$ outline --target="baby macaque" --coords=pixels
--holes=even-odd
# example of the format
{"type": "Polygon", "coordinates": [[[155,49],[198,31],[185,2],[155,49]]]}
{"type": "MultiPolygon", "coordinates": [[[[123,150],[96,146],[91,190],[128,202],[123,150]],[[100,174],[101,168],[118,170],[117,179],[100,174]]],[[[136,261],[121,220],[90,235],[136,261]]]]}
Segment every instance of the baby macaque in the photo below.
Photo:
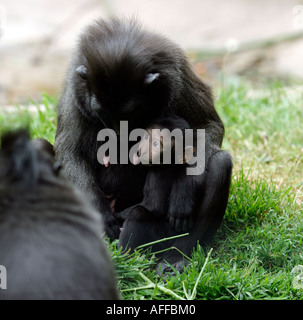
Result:
{"type": "MultiPolygon", "coordinates": [[[[138,151],[133,157],[133,164],[137,166],[140,162],[144,165],[148,165],[149,169],[144,188],[144,196],[142,202],[117,214],[118,219],[132,219],[139,211],[142,212],[142,208],[155,217],[166,217],[169,221],[170,226],[176,231],[181,232],[189,229],[192,225],[192,220],[190,216],[176,217],[171,209],[176,195],[172,188],[176,181],[186,174],[186,168],[192,158],[195,151],[193,142],[189,145],[185,145],[185,130],[190,128],[188,124],[184,119],[175,116],[161,119],[147,128],[145,133],[140,142],[138,151]],[[174,136],[170,134],[176,129],[179,129],[179,133],[174,136]],[[165,159],[165,152],[169,159],[165,159]]],[[[196,201],[196,193],[192,190],[185,189],[179,190],[177,194],[183,196],[185,201],[196,201]]],[[[125,223],[123,226],[121,237],[125,237],[125,223]]]]}

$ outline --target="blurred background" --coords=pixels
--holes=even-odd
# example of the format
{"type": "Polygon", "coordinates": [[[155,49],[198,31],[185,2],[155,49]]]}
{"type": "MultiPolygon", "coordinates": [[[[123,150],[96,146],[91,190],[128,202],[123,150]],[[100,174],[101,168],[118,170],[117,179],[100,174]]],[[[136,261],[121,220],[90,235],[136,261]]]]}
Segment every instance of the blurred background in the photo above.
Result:
{"type": "Polygon", "coordinates": [[[299,0],[172,0],[42,0],[0,0],[0,106],[27,102],[31,99],[37,101],[41,98],[41,92],[59,96],[70,55],[77,42],[78,35],[82,28],[97,17],[105,18],[114,15],[130,17],[135,15],[145,25],[168,36],[186,50],[197,73],[214,86],[221,86],[223,80],[230,81],[245,80],[264,87],[268,81],[278,79],[287,85],[301,85],[303,76],[303,1],[299,0]]]}

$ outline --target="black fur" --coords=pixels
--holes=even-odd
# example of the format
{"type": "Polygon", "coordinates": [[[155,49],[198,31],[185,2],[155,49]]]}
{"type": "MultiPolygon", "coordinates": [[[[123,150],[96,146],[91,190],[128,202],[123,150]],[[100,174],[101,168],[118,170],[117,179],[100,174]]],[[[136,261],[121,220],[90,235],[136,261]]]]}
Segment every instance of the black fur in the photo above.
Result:
{"type": "MultiPolygon", "coordinates": [[[[142,201],[145,178],[148,169],[142,166],[124,165],[111,165],[107,168],[99,164],[96,157],[98,146],[96,137],[100,129],[107,127],[118,130],[120,120],[128,120],[130,130],[137,128],[147,128],[155,119],[166,116],[176,115],[186,120],[192,128],[201,128],[206,130],[206,170],[201,176],[184,176],[174,182],[171,194],[170,209],[176,218],[190,215],[195,221],[188,237],[178,240],[174,244],[188,255],[198,241],[203,241],[213,235],[224,215],[228,196],[232,164],[230,154],[220,150],[224,132],[224,127],[214,107],[211,91],[193,72],[184,53],[180,48],[165,37],[143,29],[136,21],[124,21],[113,19],[109,21],[98,20],[84,31],[70,65],[63,94],[58,105],[58,126],[55,144],[56,157],[61,161],[70,180],[90,196],[97,210],[103,214],[107,234],[111,239],[119,237],[119,225],[111,211],[106,195],[113,195],[116,199],[116,211],[121,211],[142,201]],[[198,203],[193,203],[191,199],[183,196],[185,190],[191,190],[192,184],[202,188],[198,211],[194,209],[198,203]],[[194,218],[193,213],[196,211],[200,212],[194,218]]],[[[159,238],[166,235],[166,224],[160,221],[154,221],[140,225],[140,221],[125,220],[123,232],[132,233],[140,227],[144,235],[144,229],[149,229],[153,238],[159,238]]],[[[163,255],[163,259],[177,264],[181,258],[177,252],[163,255]]],[[[133,246],[150,241],[148,236],[141,238],[137,233],[133,246]]],[[[127,245],[127,238],[123,236],[120,240],[121,245],[127,245]]]]}
{"type": "MultiPolygon", "coordinates": [[[[160,153],[161,165],[150,165],[145,183],[143,199],[140,203],[121,212],[115,213],[115,216],[123,221],[126,219],[131,220],[135,220],[145,211],[140,207],[143,207],[149,216],[154,216],[156,222],[158,222],[159,217],[164,218],[168,221],[172,230],[179,232],[187,232],[192,226],[194,217],[199,206],[200,201],[201,185],[194,183],[190,184],[190,189],[180,188],[176,193],[175,189],[177,184],[185,178],[186,174],[186,168],[192,166],[186,163],[180,164],[175,164],[175,140],[171,141],[171,164],[163,164],[162,150],[160,153]],[[189,203],[193,204],[193,212],[188,213],[185,208],[189,203]],[[171,210],[177,206],[185,207],[179,211],[181,216],[176,216],[176,210],[171,210]],[[178,199],[175,198],[178,194],[178,199]],[[174,192],[172,190],[174,186],[174,192]]],[[[183,141],[179,141],[183,147],[183,156],[185,153],[185,129],[190,129],[189,125],[184,119],[174,116],[162,118],[155,121],[148,129],[167,129],[170,133],[175,129],[179,129],[182,131],[183,141]]],[[[123,239],[129,236],[127,228],[125,230],[121,236],[120,242],[123,243],[123,239]]]]}
{"type": "Polygon", "coordinates": [[[0,154],[0,265],[6,266],[7,274],[7,289],[0,290],[0,299],[118,299],[113,267],[101,237],[102,227],[100,216],[66,181],[56,166],[50,154],[38,151],[30,141],[26,131],[8,133],[2,137],[2,148],[0,154]]]}
{"type": "Polygon", "coordinates": [[[37,138],[32,141],[32,143],[35,148],[35,149],[43,151],[47,153],[52,157],[54,158],[55,157],[55,153],[53,147],[53,146],[50,142],[43,138],[37,138]]]}

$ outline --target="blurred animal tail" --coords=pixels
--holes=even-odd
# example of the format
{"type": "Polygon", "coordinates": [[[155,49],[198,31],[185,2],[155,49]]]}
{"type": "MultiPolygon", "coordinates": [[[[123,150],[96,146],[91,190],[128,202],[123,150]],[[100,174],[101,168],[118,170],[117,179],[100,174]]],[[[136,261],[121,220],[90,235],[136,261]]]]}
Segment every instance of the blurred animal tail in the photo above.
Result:
{"type": "Polygon", "coordinates": [[[12,186],[15,186],[24,190],[34,187],[37,183],[38,179],[37,156],[38,157],[36,149],[31,144],[28,131],[24,129],[16,131],[4,133],[1,139],[0,164],[0,182],[5,182],[12,186]]]}

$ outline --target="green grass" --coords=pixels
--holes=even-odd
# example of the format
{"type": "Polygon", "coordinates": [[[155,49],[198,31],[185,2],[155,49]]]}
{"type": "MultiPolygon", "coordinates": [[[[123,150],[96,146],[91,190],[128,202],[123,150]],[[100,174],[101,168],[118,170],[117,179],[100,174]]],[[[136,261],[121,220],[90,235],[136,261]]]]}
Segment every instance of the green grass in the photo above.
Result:
{"type": "Polygon", "coordinates": [[[36,111],[30,113],[26,107],[27,106],[18,106],[14,109],[2,110],[0,105],[0,133],[1,133],[7,130],[11,130],[26,127],[30,129],[31,138],[42,137],[48,140],[52,143],[54,142],[56,129],[56,111],[55,107],[58,99],[44,95],[43,94],[41,105],[33,102],[28,103],[36,107],[36,111]]]}
{"type": "MultiPolygon", "coordinates": [[[[203,249],[198,245],[191,258],[191,262],[184,273],[162,279],[157,276],[155,271],[156,261],[152,253],[140,251],[130,255],[121,253],[117,248],[117,241],[108,244],[116,269],[119,288],[124,299],[272,299],[303,299],[303,287],[293,285],[297,275],[291,272],[297,266],[303,264],[303,212],[302,208],[303,170],[302,154],[303,150],[303,109],[303,93],[292,94],[278,83],[274,83],[262,91],[256,91],[243,85],[230,85],[216,92],[216,107],[225,124],[226,132],[223,148],[232,153],[234,161],[234,169],[229,202],[224,220],[212,243],[203,249]]],[[[55,99],[44,96],[43,101],[44,110],[32,113],[21,110],[11,113],[0,111],[0,131],[25,125],[29,126],[32,137],[45,137],[53,143],[56,129],[55,99]]]]}

